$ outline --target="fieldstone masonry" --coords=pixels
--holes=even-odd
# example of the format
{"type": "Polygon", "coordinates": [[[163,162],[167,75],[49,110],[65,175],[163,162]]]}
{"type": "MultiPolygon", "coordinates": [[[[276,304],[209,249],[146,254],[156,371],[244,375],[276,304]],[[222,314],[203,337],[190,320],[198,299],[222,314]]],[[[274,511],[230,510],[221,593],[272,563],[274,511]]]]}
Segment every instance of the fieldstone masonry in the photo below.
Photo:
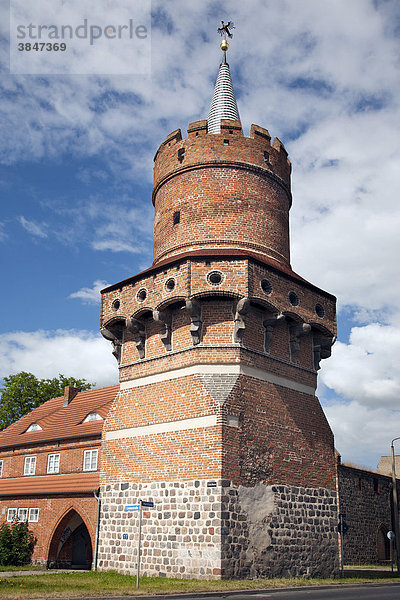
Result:
{"type": "Polygon", "coordinates": [[[116,569],[122,573],[136,573],[138,537],[138,512],[126,512],[124,506],[137,503],[141,500],[153,500],[155,508],[143,509],[141,573],[148,576],[171,576],[182,578],[214,579],[236,577],[293,576],[330,576],[337,559],[337,533],[336,494],[328,490],[285,486],[267,486],[260,483],[254,487],[234,486],[227,480],[210,481],[197,480],[188,482],[122,483],[105,486],[102,491],[101,529],[103,533],[103,543],[98,556],[99,569],[116,569]],[[129,539],[122,538],[125,533],[129,539]]]}

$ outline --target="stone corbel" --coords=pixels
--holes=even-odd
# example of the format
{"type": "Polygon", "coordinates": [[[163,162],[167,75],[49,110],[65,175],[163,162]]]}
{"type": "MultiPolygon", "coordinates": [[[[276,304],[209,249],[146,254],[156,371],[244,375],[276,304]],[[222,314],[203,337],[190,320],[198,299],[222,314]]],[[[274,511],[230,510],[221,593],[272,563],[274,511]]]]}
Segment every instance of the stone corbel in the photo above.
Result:
{"type": "Polygon", "coordinates": [[[191,320],[190,331],[194,345],[198,345],[201,340],[202,325],[201,314],[201,308],[199,304],[194,300],[186,299],[186,308],[189,313],[191,320]]]}
{"type": "Polygon", "coordinates": [[[122,349],[122,334],[119,338],[113,331],[103,327],[100,331],[102,335],[106,340],[111,341],[113,348],[112,354],[113,354],[119,365],[121,361],[122,349]]]}
{"type": "Polygon", "coordinates": [[[285,321],[285,317],[283,314],[279,314],[263,321],[263,324],[265,328],[265,333],[264,350],[267,355],[270,351],[271,345],[273,340],[274,330],[277,325],[285,321]]]}
{"type": "Polygon", "coordinates": [[[237,303],[236,308],[234,320],[234,343],[243,344],[243,338],[246,325],[245,322],[245,317],[250,307],[250,301],[247,297],[243,298],[237,303]]]}
{"type": "Polygon", "coordinates": [[[142,359],[145,357],[145,328],[143,323],[137,319],[132,318],[128,318],[126,321],[126,325],[127,329],[132,335],[136,345],[139,354],[139,358],[142,359]]]}
{"type": "Polygon", "coordinates": [[[325,359],[331,357],[331,350],[332,346],[336,339],[335,337],[313,337],[313,347],[314,367],[315,371],[320,369],[320,363],[321,359],[325,359]]]}
{"type": "Polygon", "coordinates": [[[172,315],[170,312],[153,310],[153,317],[154,321],[158,322],[162,325],[161,338],[167,352],[171,350],[171,345],[172,323],[172,315]]]}
{"type": "Polygon", "coordinates": [[[300,351],[300,339],[311,331],[311,325],[304,323],[294,323],[289,327],[290,337],[290,347],[291,361],[295,364],[297,361],[297,357],[300,351]]]}

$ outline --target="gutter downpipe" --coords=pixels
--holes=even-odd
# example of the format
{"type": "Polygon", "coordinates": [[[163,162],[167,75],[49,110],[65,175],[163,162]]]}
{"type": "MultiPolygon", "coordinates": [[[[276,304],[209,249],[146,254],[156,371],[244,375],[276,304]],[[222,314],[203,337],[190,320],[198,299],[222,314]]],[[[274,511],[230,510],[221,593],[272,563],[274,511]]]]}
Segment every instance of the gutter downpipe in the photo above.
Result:
{"type": "Polygon", "coordinates": [[[96,530],[95,539],[94,560],[94,571],[97,571],[97,567],[98,547],[99,527],[100,521],[100,513],[101,501],[99,495],[96,494],[96,490],[93,490],[94,497],[96,498],[97,502],[97,509],[96,530]]]}

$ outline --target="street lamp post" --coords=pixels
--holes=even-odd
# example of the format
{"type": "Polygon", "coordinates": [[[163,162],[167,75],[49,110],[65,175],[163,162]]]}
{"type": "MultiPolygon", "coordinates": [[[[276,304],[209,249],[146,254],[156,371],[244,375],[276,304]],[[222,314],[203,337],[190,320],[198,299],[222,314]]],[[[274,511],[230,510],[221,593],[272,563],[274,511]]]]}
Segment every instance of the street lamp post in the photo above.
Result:
{"type": "Polygon", "coordinates": [[[392,486],[393,502],[394,524],[394,529],[396,544],[396,555],[397,569],[399,575],[400,573],[400,542],[399,519],[397,489],[395,463],[394,442],[400,439],[400,436],[392,440],[391,444],[392,466],[392,486]]]}

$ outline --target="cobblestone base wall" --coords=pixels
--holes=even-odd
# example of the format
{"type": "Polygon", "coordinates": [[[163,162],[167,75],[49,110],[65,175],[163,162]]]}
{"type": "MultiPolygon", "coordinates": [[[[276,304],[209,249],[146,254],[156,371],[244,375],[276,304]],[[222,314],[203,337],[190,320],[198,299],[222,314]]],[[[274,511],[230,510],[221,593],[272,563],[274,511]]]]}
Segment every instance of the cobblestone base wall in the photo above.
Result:
{"type": "Polygon", "coordinates": [[[284,486],[266,486],[260,483],[254,487],[232,486],[229,481],[161,482],[145,484],[123,483],[103,486],[101,493],[102,502],[99,541],[98,566],[100,570],[116,569],[122,573],[136,573],[138,536],[138,512],[127,512],[125,506],[138,503],[140,499],[154,501],[154,508],[143,509],[141,575],[207,579],[238,577],[285,576],[330,576],[338,569],[336,493],[323,489],[308,489],[284,486]]]}
{"type": "MultiPolygon", "coordinates": [[[[338,475],[340,498],[340,512],[344,514],[344,519],[348,529],[344,537],[344,564],[369,564],[390,559],[390,547],[387,533],[392,527],[391,507],[392,489],[391,477],[386,476],[343,465],[338,465],[338,475]]],[[[400,488],[398,484],[398,493],[400,497],[400,488]]]]}
{"type": "Polygon", "coordinates": [[[225,578],[238,577],[282,577],[286,576],[329,577],[338,571],[338,548],[336,492],[320,488],[316,489],[286,486],[268,486],[260,483],[253,487],[230,488],[222,499],[225,509],[222,513],[222,570],[225,578]]]}

